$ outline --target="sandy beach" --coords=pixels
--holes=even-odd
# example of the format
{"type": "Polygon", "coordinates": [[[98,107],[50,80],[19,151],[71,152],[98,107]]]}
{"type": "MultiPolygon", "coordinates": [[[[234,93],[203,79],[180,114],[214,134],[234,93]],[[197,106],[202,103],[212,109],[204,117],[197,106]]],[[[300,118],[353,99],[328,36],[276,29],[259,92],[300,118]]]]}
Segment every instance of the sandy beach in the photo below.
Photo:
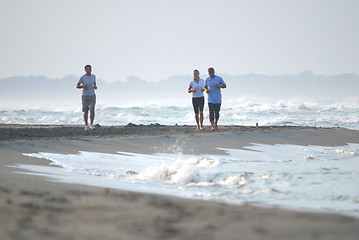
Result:
{"type": "Polygon", "coordinates": [[[130,124],[126,126],[103,127],[99,126],[95,131],[85,132],[82,126],[0,125],[0,233],[1,239],[179,239],[359,239],[359,219],[341,215],[316,212],[306,212],[273,208],[256,207],[247,205],[238,206],[206,201],[186,199],[168,196],[133,192],[48,181],[42,176],[14,173],[21,170],[9,166],[19,164],[31,164],[49,166],[49,161],[27,157],[22,153],[50,152],[67,154],[88,151],[110,153],[121,151],[140,153],[171,152],[173,144],[180,141],[183,153],[198,154],[208,153],[212,154],[223,153],[218,148],[227,148],[240,149],[253,143],[272,144],[286,144],[332,146],[340,146],[350,143],[359,143],[359,132],[340,128],[285,127],[268,127],[222,126],[217,132],[206,131],[196,132],[192,126],[136,125],[130,124]]]}

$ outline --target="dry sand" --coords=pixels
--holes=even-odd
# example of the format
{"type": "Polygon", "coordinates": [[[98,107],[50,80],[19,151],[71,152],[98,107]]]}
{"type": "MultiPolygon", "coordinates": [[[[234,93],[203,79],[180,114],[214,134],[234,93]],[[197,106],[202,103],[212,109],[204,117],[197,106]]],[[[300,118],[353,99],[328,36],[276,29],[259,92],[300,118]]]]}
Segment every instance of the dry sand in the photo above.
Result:
{"type": "Polygon", "coordinates": [[[137,126],[101,127],[89,133],[84,133],[82,126],[48,126],[0,125],[0,235],[2,240],[11,239],[165,239],[359,239],[359,219],[339,215],[323,213],[314,213],[248,206],[235,206],[205,201],[184,199],[160,195],[139,193],[80,185],[51,182],[40,176],[13,173],[16,169],[7,166],[21,163],[41,165],[49,165],[49,161],[24,157],[22,153],[44,152],[73,153],[80,151],[88,151],[114,153],[121,151],[144,153],[165,152],[174,152],[179,145],[184,153],[221,153],[216,147],[231,148],[241,148],[252,143],[336,146],[359,142],[359,132],[340,128],[327,129],[300,127],[262,127],[258,128],[237,126],[225,126],[215,133],[209,131],[195,132],[193,126],[163,126],[159,125],[137,126]]]}

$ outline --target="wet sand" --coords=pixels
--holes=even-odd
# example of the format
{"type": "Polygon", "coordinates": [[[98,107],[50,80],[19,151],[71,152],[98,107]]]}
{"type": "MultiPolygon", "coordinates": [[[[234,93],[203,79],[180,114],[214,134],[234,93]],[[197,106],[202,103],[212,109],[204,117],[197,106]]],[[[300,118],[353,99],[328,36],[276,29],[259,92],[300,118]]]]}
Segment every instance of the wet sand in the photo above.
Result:
{"type": "Polygon", "coordinates": [[[307,212],[249,206],[236,206],[206,201],[185,199],[167,196],[141,193],[47,181],[44,177],[25,174],[16,174],[15,171],[27,172],[8,166],[19,164],[49,165],[48,161],[25,156],[21,153],[45,152],[74,153],[81,151],[89,151],[109,153],[124,151],[139,153],[174,152],[179,145],[184,153],[198,154],[209,153],[223,153],[216,148],[241,148],[252,143],[336,146],[359,142],[359,132],[337,128],[328,129],[305,127],[264,127],[222,126],[218,132],[212,132],[207,129],[202,132],[196,132],[193,126],[132,125],[109,127],[99,127],[93,131],[85,133],[82,126],[0,125],[0,239],[220,239],[357,239],[359,235],[359,219],[340,215],[316,212],[307,212]]]}

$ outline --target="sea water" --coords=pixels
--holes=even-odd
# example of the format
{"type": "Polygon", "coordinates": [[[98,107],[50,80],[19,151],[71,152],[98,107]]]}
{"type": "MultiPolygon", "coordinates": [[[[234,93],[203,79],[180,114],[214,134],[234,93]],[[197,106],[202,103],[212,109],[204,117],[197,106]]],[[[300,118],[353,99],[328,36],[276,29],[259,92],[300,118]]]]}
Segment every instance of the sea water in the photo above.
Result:
{"type": "MultiPolygon", "coordinates": [[[[40,153],[25,153],[29,156],[47,159],[59,168],[29,165],[16,165],[22,169],[27,169],[57,181],[144,192],[158,193],[190,198],[218,201],[233,204],[248,204],[315,211],[331,211],[359,217],[359,147],[356,143],[338,147],[305,146],[289,145],[263,145],[253,144],[243,149],[221,149],[226,153],[222,155],[186,155],[178,153],[167,154],[159,153],[150,155],[121,152],[114,154],[80,152],[74,155],[68,154],[40,153]]],[[[249,100],[225,100],[222,104],[220,124],[231,125],[278,125],[328,127],[342,127],[359,131],[359,100],[341,102],[289,101],[268,102],[249,100]]],[[[167,125],[194,125],[194,114],[190,104],[160,104],[153,103],[116,106],[97,104],[95,123],[105,126],[133,124],[146,124],[157,123],[167,125]]],[[[20,106],[2,105],[0,109],[0,124],[83,124],[81,108],[77,106],[20,106]]],[[[208,118],[208,109],[204,108],[205,118],[208,118]]]]}
{"type": "Polygon", "coordinates": [[[176,152],[170,153],[142,154],[127,152],[119,152],[115,154],[110,154],[97,152],[80,152],[76,154],[62,154],[41,152],[37,153],[25,153],[24,155],[35,158],[48,159],[50,164],[61,167],[26,165],[16,165],[12,167],[29,170],[50,180],[135,191],[169,195],[181,197],[214,201],[230,204],[248,204],[260,206],[276,207],[309,211],[323,211],[344,214],[359,218],[359,144],[348,144],[344,146],[330,147],[316,146],[252,144],[242,149],[222,149],[223,155],[184,155],[179,147],[176,152]]]}
{"type": "MultiPolygon", "coordinates": [[[[221,112],[220,124],[231,125],[242,125],[253,126],[257,123],[261,126],[265,125],[269,126],[276,125],[301,126],[328,127],[342,127],[352,129],[359,130],[359,100],[350,100],[342,102],[288,101],[275,101],[273,102],[265,101],[229,99],[223,102],[221,112]]],[[[157,123],[165,125],[195,125],[193,110],[190,103],[184,104],[161,103],[122,105],[118,106],[98,104],[96,107],[96,114],[95,123],[105,126],[135,124],[153,124],[157,123]]],[[[52,124],[56,125],[83,124],[83,118],[80,106],[59,106],[55,105],[37,106],[18,106],[4,105],[0,107],[0,124],[52,124]]],[[[205,124],[208,124],[208,108],[205,106],[204,112],[205,116],[205,124]]]]}

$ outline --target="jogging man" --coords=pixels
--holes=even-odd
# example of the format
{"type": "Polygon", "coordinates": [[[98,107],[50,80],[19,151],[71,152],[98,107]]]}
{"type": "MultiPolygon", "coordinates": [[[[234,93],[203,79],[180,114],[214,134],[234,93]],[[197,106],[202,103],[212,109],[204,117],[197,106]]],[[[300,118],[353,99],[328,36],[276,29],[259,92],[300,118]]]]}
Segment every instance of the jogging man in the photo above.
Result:
{"type": "Polygon", "coordinates": [[[220,76],[216,76],[214,68],[210,67],[208,70],[209,77],[206,79],[204,87],[208,95],[209,116],[211,124],[211,130],[214,131],[218,129],[217,122],[218,124],[219,116],[222,100],[221,92],[221,88],[227,88],[226,84],[220,76]]]}
{"type": "Polygon", "coordinates": [[[85,125],[85,130],[88,131],[91,127],[91,129],[95,129],[94,125],[95,109],[96,100],[95,89],[97,89],[96,80],[96,79],[95,75],[91,74],[92,70],[92,69],[91,65],[86,65],[84,69],[86,73],[82,76],[79,79],[77,83],[76,88],[83,89],[82,94],[82,108],[85,125]],[[88,124],[88,110],[90,110],[90,127],[88,124]]]}

